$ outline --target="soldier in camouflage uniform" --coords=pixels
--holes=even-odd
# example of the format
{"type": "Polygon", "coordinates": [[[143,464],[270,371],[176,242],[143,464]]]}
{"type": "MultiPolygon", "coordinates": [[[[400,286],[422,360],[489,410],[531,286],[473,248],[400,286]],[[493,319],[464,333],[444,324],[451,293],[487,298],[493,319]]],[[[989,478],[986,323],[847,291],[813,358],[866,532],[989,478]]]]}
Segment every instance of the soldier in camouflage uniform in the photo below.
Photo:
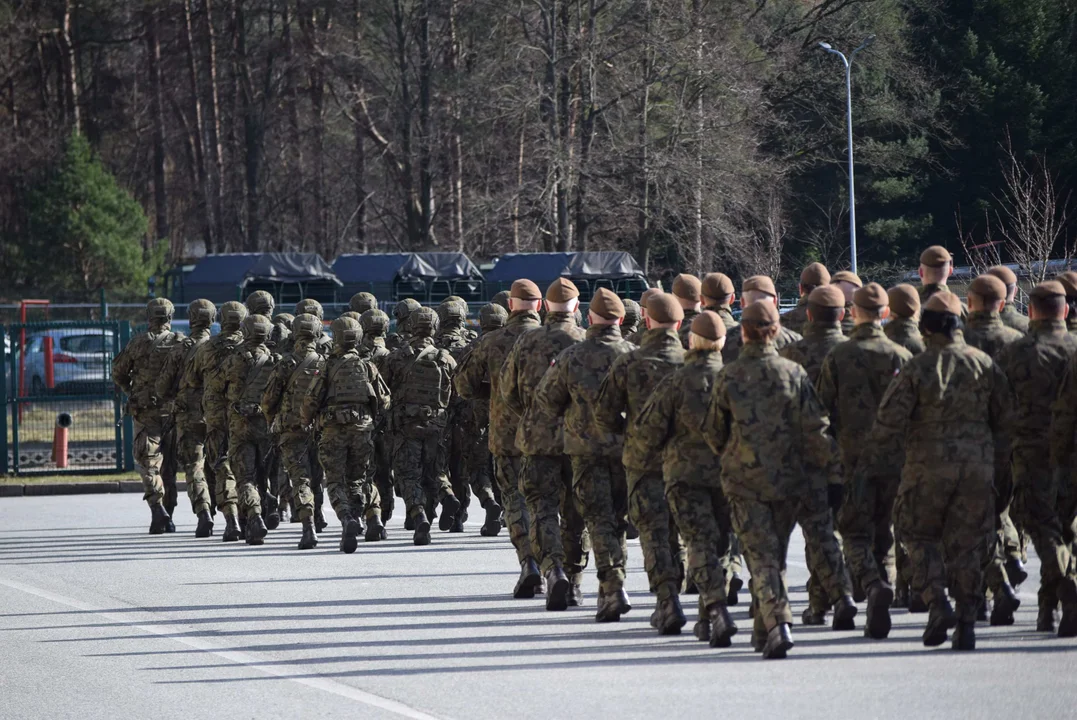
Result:
{"type": "Polygon", "coordinates": [[[178,457],[185,473],[187,493],[198,522],[195,535],[198,539],[212,536],[213,483],[215,475],[211,466],[206,473],[204,452],[207,428],[202,408],[202,388],[192,388],[185,383],[186,370],[191,366],[198,347],[209,340],[211,326],[216,319],[217,309],[209,300],[199,299],[189,304],[188,313],[191,335],[174,347],[156,384],[157,397],[164,403],[171,404],[171,412],[179,433],[178,446],[178,457]]]}
{"type": "Polygon", "coordinates": [[[638,349],[614,360],[599,392],[595,412],[595,421],[602,431],[611,435],[625,434],[623,458],[626,473],[630,519],[638,529],[651,591],[658,599],[650,624],[662,634],[678,634],[686,622],[679,598],[684,575],[684,552],[666,500],[660,458],[648,457],[646,441],[637,423],[644,406],[656,385],[684,364],[684,352],[677,332],[684,311],[672,295],[661,294],[650,297],[647,307],[647,330],[638,349]]]}
{"type": "Polygon", "coordinates": [[[675,277],[672,286],[672,294],[682,308],[684,316],[679,331],[682,347],[687,351],[691,322],[699,313],[702,308],[701,281],[696,276],[682,273],[675,277]]]}
{"type": "Polygon", "coordinates": [[[731,279],[725,274],[718,272],[712,272],[703,277],[701,285],[701,295],[704,308],[712,311],[719,315],[726,327],[727,331],[734,329],[738,324],[732,313],[732,306],[736,299],[735,288],[731,279]]]}
{"type": "Polygon", "coordinates": [[[589,326],[584,341],[563,351],[544,375],[535,392],[534,405],[545,417],[563,417],[564,449],[570,459],[573,473],[572,488],[578,509],[585,521],[592,542],[599,582],[598,610],[596,616],[597,622],[615,622],[632,608],[624,588],[626,556],[627,492],[624,467],[622,463],[623,435],[606,432],[597,425],[598,396],[602,383],[615,359],[632,351],[635,347],[621,337],[619,324],[624,316],[624,304],[613,292],[605,288],[598,288],[589,306],[589,326]]]}
{"type": "Polygon", "coordinates": [[[714,453],[721,453],[721,486],[730,503],[733,522],[751,571],[753,596],[759,607],[754,614],[753,647],[767,658],[783,658],[793,645],[791,631],[792,615],[784,577],[789,539],[795,524],[799,523],[825,560],[811,562],[835,603],[835,625],[850,626],[857,609],[850,596],[850,585],[827,506],[828,487],[840,481],[827,419],[803,367],[779,357],[773,343],[779,335],[780,322],[776,304],[766,299],[747,306],[742,316],[743,353],[736,362],[724,368],[718,377],[701,432],[714,453]]]}
{"type": "MultiPolygon", "coordinates": [[[[807,311],[808,322],[802,327],[804,338],[780,349],[779,355],[800,364],[808,374],[809,381],[813,386],[817,380],[824,360],[830,351],[846,341],[843,324],[846,311],[846,297],[837,284],[818,286],[809,296],[807,311]]],[[[810,574],[808,584],[809,605],[803,613],[802,620],[805,625],[824,625],[826,621],[826,612],[831,603],[826,591],[819,582],[815,571],[809,563],[810,574]]],[[[821,557],[817,549],[805,548],[808,557],[821,557]]]]}
{"type": "Polygon", "coordinates": [[[301,410],[303,403],[312,391],[315,382],[324,367],[324,361],[314,348],[315,337],[321,333],[321,324],[315,316],[301,313],[293,323],[294,343],[292,352],[277,364],[260,401],[262,411],[273,432],[273,441],[278,443],[280,461],[290,482],[293,510],[304,527],[299,549],[313,549],[318,544],[314,524],[314,496],[311,488],[310,453],[313,442],[312,426],[302,419],[301,410]]]}
{"type": "MultiPolygon", "coordinates": [[[[470,442],[469,433],[474,431],[470,423],[470,402],[454,395],[449,408],[444,442],[447,448],[449,476],[454,492],[461,505],[449,532],[463,532],[471,499],[471,491],[468,479],[464,474],[464,453],[470,442]]],[[[438,305],[439,331],[434,343],[441,349],[450,353],[458,365],[474,340],[474,336],[466,327],[468,308],[463,300],[447,298],[438,305]]]]}
{"type": "MultiPolygon", "coordinates": [[[[289,478],[280,452],[281,442],[279,430],[274,428],[270,419],[272,452],[270,460],[269,481],[272,491],[267,494],[266,501],[269,506],[265,510],[265,519],[268,529],[274,530],[286,516],[286,512],[291,512],[295,520],[299,522],[299,511],[293,498],[289,478]]],[[[273,331],[266,345],[271,352],[281,357],[287,357],[293,352],[295,339],[292,333],[292,325],[296,317],[289,313],[279,313],[272,318],[273,331]]]]}
{"type": "Polygon", "coordinates": [[[294,341],[292,337],[292,328],[295,316],[289,313],[280,313],[272,317],[273,327],[273,331],[269,342],[267,342],[267,347],[273,352],[279,355],[286,355],[292,351],[292,345],[294,341]]]}
{"type": "Polygon", "coordinates": [[[222,305],[220,313],[221,332],[198,347],[185,373],[183,384],[193,392],[201,393],[203,414],[206,425],[206,440],[205,444],[206,466],[210,468],[215,476],[215,503],[225,516],[226,526],[221,539],[226,542],[238,541],[240,534],[237,521],[237,506],[236,483],[228,457],[228,400],[220,391],[219,376],[226,360],[242,342],[241,324],[247,316],[246,306],[234,300],[222,305]],[[219,388],[216,393],[210,391],[214,387],[219,388]]]}
{"type": "Polygon", "coordinates": [[[1015,304],[1018,287],[1017,275],[1008,267],[1000,265],[988,269],[987,273],[1001,280],[1006,286],[1005,304],[1000,314],[1003,324],[1024,334],[1028,332],[1030,327],[1030,319],[1019,311],[1015,304]]]}
{"type": "Polygon", "coordinates": [[[252,545],[262,545],[268,530],[262,518],[262,506],[259,488],[265,486],[271,449],[269,429],[261,408],[261,400],[278,360],[265,345],[272,331],[271,321],[266,316],[250,315],[243,321],[244,340],[227,359],[220,374],[206,391],[223,394],[229,401],[229,459],[236,476],[239,515],[246,519],[246,543],[252,545]]]}
{"type": "MultiPolygon", "coordinates": [[[[374,431],[374,456],[370,464],[371,480],[378,492],[379,506],[383,523],[388,522],[394,512],[397,493],[394,487],[390,449],[390,440],[386,437],[387,423],[387,414],[382,413],[379,418],[374,431]]],[[[360,321],[363,337],[359,350],[364,359],[371,360],[383,375],[385,359],[391,354],[386,345],[385,337],[390,324],[389,317],[381,310],[374,307],[364,311],[360,317],[360,321]]],[[[380,538],[374,538],[368,535],[368,540],[387,539],[384,529],[380,538]]],[[[370,293],[361,293],[352,299],[353,303],[360,297],[370,293]]]]}
{"type": "Polygon", "coordinates": [[[393,352],[384,362],[384,377],[393,397],[390,427],[393,444],[393,465],[396,481],[400,484],[408,515],[414,523],[414,545],[430,544],[430,524],[426,510],[428,503],[441,502],[439,529],[449,531],[461,506],[452,489],[447,472],[447,455],[444,441],[449,407],[452,396],[452,383],[457,367],[452,355],[436,346],[433,339],[438,329],[437,313],[430,308],[419,308],[407,319],[413,340],[393,352]]]}
{"type": "Polygon", "coordinates": [[[563,429],[560,416],[546,416],[535,402],[535,391],[551,364],[562,351],[582,341],[586,334],[576,323],[573,314],[578,305],[579,291],[571,281],[559,277],[546,291],[546,315],[543,327],[519,337],[506,359],[501,378],[500,391],[506,407],[517,416],[516,448],[523,454],[521,486],[530,520],[531,545],[537,549],[537,560],[546,583],[546,609],[553,611],[565,610],[569,605],[578,606],[582,601],[581,583],[589,549],[585,545],[585,525],[571,494],[572,471],[569,459],[564,453],[563,429]]]}
{"type": "Polygon", "coordinates": [[[798,287],[799,293],[798,306],[781,316],[781,321],[783,326],[797,333],[804,334],[804,329],[808,322],[807,312],[809,295],[818,287],[828,286],[831,282],[831,275],[828,269],[821,263],[813,262],[802,270],[798,287]]]}
{"type": "Polygon", "coordinates": [[[1070,387],[1062,388],[1069,367],[1077,353],[1077,340],[1067,332],[1064,320],[1068,310],[1063,286],[1054,280],[1037,285],[1030,293],[1030,325],[1028,334],[1005,348],[998,356],[997,363],[1007,377],[1015,398],[1015,421],[1012,436],[1012,468],[1015,491],[1012,512],[1029,535],[1041,563],[1041,580],[1039,589],[1037,631],[1052,632],[1055,628],[1054,611],[1061,601],[1064,609],[1063,621],[1059,628],[1059,637],[1077,637],[1077,581],[1071,548],[1064,538],[1059,502],[1058,475],[1044,470],[1044,457],[1053,458],[1052,430],[1062,431],[1061,415],[1077,413],[1077,406],[1070,387]],[[1058,397],[1060,414],[1058,428],[1051,428],[1051,404],[1058,397]]]}
{"type": "Polygon", "coordinates": [[[492,304],[501,306],[506,312],[511,314],[511,310],[510,303],[511,295],[510,291],[501,290],[490,299],[492,304]]]}
{"type": "Polygon", "coordinates": [[[888,290],[890,318],[884,327],[884,332],[887,338],[906,349],[914,356],[924,351],[925,347],[919,327],[919,319],[921,304],[915,287],[907,284],[900,284],[888,290]]]}
{"type": "Polygon", "coordinates": [[[853,331],[854,325],[852,309],[853,305],[853,296],[855,292],[863,286],[862,280],[854,273],[850,271],[840,271],[832,276],[831,284],[840,289],[844,296],[845,300],[845,315],[841,324],[842,332],[847,335],[853,331]]]}
{"type": "Polygon", "coordinates": [[[134,455],[144,487],[144,497],[151,510],[150,534],[161,534],[175,531],[175,526],[163,503],[165,499],[165,487],[161,477],[162,454],[161,439],[169,420],[167,410],[157,397],[156,384],[174,347],[182,343],[184,336],[171,331],[170,325],[174,310],[172,303],[165,299],[153,299],[147,305],[148,331],[133,338],[113,361],[112,380],[128,397],[127,412],[132,416],[135,426],[134,455]]]}
{"type": "Polygon", "coordinates": [[[388,336],[386,345],[391,352],[407,344],[412,337],[408,322],[410,315],[421,307],[420,303],[414,299],[408,298],[399,302],[394,308],[394,317],[396,321],[396,331],[388,336]]]}
{"type": "Polygon", "coordinates": [[[642,321],[642,309],[639,303],[631,299],[624,299],[623,302],[625,309],[625,317],[621,328],[623,336],[627,336],[638,332],[642,321]]]}
{"type": "Polygon", "coordinates": [[[845,482],[844,499],[836,515],[838,529],[842,535],[845,555],[854,585],[868,599],[866,636],[878,639],[886,638],[891,628],[889,609],[893,601],[893,555],[892,511],[900,475],[894,468],[901,465],[881,467],[869,478],[855,476],[861,453],[869,448],[881,446],[892,438],[868,439],[881,400],[890,383],[912,357],[911,353],[885,337],[880,323],[889,316],[888,295],[880,285],[871,283],[855,293],[853,314],[856,325],[847,342],[840,344],[825,358],[816,385],[820,401],[827,413],[840,450],[845,482]]]}
{"type": "Polygon", "coordinates": [[[272,317],[275,306],[275,301],[272,295],[266,291],[259,290],[251,293],[247,298],[245,303],[248,315],[260,314],[267,318],[272,317]]]}
{"type": "MultiPolygon", "coordinates": [[[[745,308],[763,299],[778,308],[779,298],[773,282],[768,276],[754,276],[745,280],[742,285],[741,301],[741,307],[745,308]]],[[[734,333],[731,337],[727,337],[727,342],[723,349],[723,363],[728,366],[737,359],[743,340],[742,334],[734,333]]],[[[802,339],[801,335],[779,325],[778,334],[773,340],[772,345],[778,350],[802,339]]]]}
{"type": "Polygon", "coordinates": [[[377,489],[368,470],[374,452],[373,435],[377,418],[390,409],[390,391],[374,363],[362,357],[358,349],[362,336],[360,323],[350,318],[339,318],[332,323],[334,349],[322,371],[314,377],[312,388],[302,404],[302,418],[305,424],[316,424],[321,429],[319,454],[325,469],[331,503],[341,523],[342,531],[340,550],[350,554],[356,550],[364,516],[367,522],[366,537],[368,541],[380,540],[384,531],[377,489]]]}
{"type": "MultiPolygon", "coordinates": [[[[953,273],[953,258],[949,251],[940,246],[931,246],[921,253],[920,260],[920,266],[918,271],[922,284],[918,291],[922,307],[930,297],[939,292],[948,291],[947,283],[949,278],[953,273]]],[[[968,317],[968,309],[963,302],[961,318],[964,323],[968,317]]]]}
{"type": "MultiPolygon", "coordinates": [[[[993,596],[994,605],[990,619],[993,625],[1011,625],[1014,621],[1014,614],[1020,603],[1012,586],[1020,584],[1028,576],[1023,567],[1020,536],[1009,515],[1009,506],[1014,492],[1010,463],[1010,444],[1008,439],[996,446],[997,457],[994,484],[997,496],[995,533],[984,579],[993,596]]],[[[1023,333],[1003,325],[999,312],[1005,301],[1006,289],[1004,282],[993,275],[985,274],[974,279],[968,288],[968,313],[964,336],[967,344],[980,350],[995,360],[1005,347],[1022,338],[1023,333]]],[[[987,610],[981,606],[981,614],[987,610]]]]}
{"type": "Polygon", "coordinates": [[[503,367],[510,351],[520,336],[539,327],[538,309],[543,296],[531,280],[516,280],[511,289],[512,312],[503,328],[483,335],[473,349],[464,358],[455,379],[455,388],[462,398],[472,400],[489,397],[489,449],[494,458],[495,476],[500,489],[506,524],[521,567],[521,573],[513,592],[515,598],[532,598],[542,585],[542,575],[534,558],[540,551],[531,544],[529,533],[529,517],[520,486],[522,456],[516,447],[517,417],[505,404],[500,388],[503,367]]]}
{"type": "Polygon", "coordinates": [[[689,575],[699,594],[699,618],[694,631],[698,640],[709,641],[711,647],[729,647],[737,629],[727,609],[727,583],[723,561],[731,534],[728,503],[720,488],[720,464],[701,434],[711,393],[722,366],[721,348],[726,336],[726,326],[719,315],[705,310],[692,322],[689,348],[684,366],[660,382],[644,407],[637,423],[639,440],[648,458],[661,458],[666,493],[671,511],[687,545],[689,575]]]}
{"type": "Polygon", "coordinates": [[[295,315],[306,314],[315,316],[319,322],[319,331],[315,339],[315,349],[323,358],[327,357],[332,353],[334,345],[332,339],[325,332],[322,323],[324,319],[324,309],[320,302],[312,299],[303,299],[298,302],[295,307],[295,315]]]}
{"type": "Polygon", "coordinates": [[[966,344],[960,329],[961,302],[954,294],[937,292],[925,303],[921,325],[929,348],[908,363],[887,390],[876,417],[876,431],[880,437],[893,436],[904,439],[905,459],[894,512],[895,529],[908,554],[912,569],[912,591],[923,595],[931,610],[922,642],[930,647],[945,643],[948,630],[956,626],[953,648],[967,651],[975,648],[975,619],[984,595],[982,591],[984,559],[993,523],[995,496],[993,488],[996,443],[1012,424],[1012,395],[1002,370],[984,353],[966,344]],[[958,604],[956,615],[947,597],[947,588],[958,604]]]}

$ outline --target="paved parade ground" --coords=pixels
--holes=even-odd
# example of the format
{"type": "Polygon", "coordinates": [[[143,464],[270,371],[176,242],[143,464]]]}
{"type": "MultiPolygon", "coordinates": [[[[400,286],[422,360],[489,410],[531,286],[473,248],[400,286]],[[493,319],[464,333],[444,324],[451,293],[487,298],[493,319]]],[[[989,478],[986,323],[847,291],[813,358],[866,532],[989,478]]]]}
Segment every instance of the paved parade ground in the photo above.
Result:
{"type": "MultiPolygon", "coordinates": [[[[230,718],[453,718],[457,720],[600,720],[685,718],[1066,718],[1077,712],[1077,642],[1035,633],[1035,582],[1024,584],[1016,626],[978,629],[978,650],[970,655],[923,647],[919,639],[926,616],[895,611],[895,627],[888,641],[872,642],[855,633],[794,626],[795,647],[787,661],[765,662],[751,650],[746,601],[733,610],[741,630],[731,650],[712,650],[688,634],[660,639],[647,624],[651,608],[638,543],[630,543],[628,588],[636,608],[618,624],[594,624],[596,580],[592,568],[584,584],[585,607],[547,614],[541,599],[514,601],[510,594],[518,572],[508,538],[481,538],[475,520],[463,536],[436,533],[430,547],[414,548],[398,517],[389,524],[390,541],[362,545],[351,557],[338,553],[335,521],[314,552],[295,551],[300,525],[284,525],[261,548],[219,542],[194,539],[194,516],[177,511],[178,535],[148,536],[149,513],[135,495],[0,499],[0,656],[3,660],[0,718],[154,718],[230,718]]],[[[805,606],[803,544],[794,537],[789,575],[797,619],[805,606]]],[[[684,600],[691,629],[696,607],[692,596],[684,600]]],[[[1038,578],[1038,561],[1030,559],[1031,578],[1038,578]]]]}

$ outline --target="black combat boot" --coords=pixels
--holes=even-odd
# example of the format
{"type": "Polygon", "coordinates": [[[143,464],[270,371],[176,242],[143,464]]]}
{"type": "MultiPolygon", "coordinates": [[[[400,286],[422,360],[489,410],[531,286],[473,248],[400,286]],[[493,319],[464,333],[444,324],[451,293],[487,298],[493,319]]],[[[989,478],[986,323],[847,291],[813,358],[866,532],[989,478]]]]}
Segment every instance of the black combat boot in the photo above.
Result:
{"type": "Polygon", "coordinates": [[[709,642],[711,633],[711,624],[709,615],[701,611],[698,619],[693,628],[693,634],[696,639],[703,642],[709,642]]]}
{"type": "Polygon", "coordinates": [[[923,634],[923,644],[927,647],[936,647],[941,645],[946,641],[948,630],[953,629],[957,624],[957,618],[949,601],[945,599],[934,603],[930,606],[927,626],[923,634]]]}
{"type": "Polygon", "coordinates": [[[556,565],[547,572],[545,579],[547,587],[546,598],[546,611],[563,611],[567,609],[569,601],[569,594],[571,587],[571,583],[561,567],[556,565]]]}
{"type": "Polygon", "coordinates": [[[342,534],[339,549],[346,554],[351,554],[355,552],[358,546],[358,538],[363,529],[360,522],[350,515],[346,515],[342,520],[342,534]]]}
{"type": "Polygon", "coordinates": [[[620,588],[619,590],[604,594],[600,592],[596,622],[603,623],[618,622],[623,614],[627,614],[631,609],[630,599],[624,589],[620,588]]]}
{"type": "Polygon", "coordinates": [[[845,595],[834,605],[832,623],[832,629],[836,631],[846,631],[855,629],[855,624],[854,619],[857,614],[858,609],[853,599],[850,595],[845,595]]]}
{"type": "Polygon", "coordinates": [[[318,543],[317,534],[315,528],[313,518],[309,518],[305,520],[301,520],[302,524],[302,535],[298,545],[298,550],[307,550],[316,548],[318,543]]]}
{"type": "Polygon", "coordinates": [[[414,531],[413,540],[413,544],[417,546],[422,546],[429,545],[431,541],[430,528],[431,524],[427,517],[425,510],[420,509],[413,517],[413,525],[414,531]]]}
{"type": "Polygon", "coordinates": [[[409,515],[405,518],[405,522],[404,524],[405,530],[410,532],[415,530],[415,522],[414,518],[409,515]]]}
{"type": "Polygon", "coordinates": [[[859,582],[854,582],[852,599],[856,603],[860,603],[864,602],[867,598],[867,593],[861,586],[859,582]]]}
{"type": "Polygon", "coordinates": [[[226,525],[222,537],[222,542],[234,542],[239,541],[242,535],[234,511],[230,512],[224,512],[226,525]]]}
{"type": "Polygon", "coordinates": [[[975,623],[971,621],[960,621],[956,626],[952,639],[952,649],[962,651],[970,651],[975,650],[976,641],[975,638],[975,623]]]}
{"type": "Polygon", "coordinates": [[[1004,565],[1010,585],[1014,587],[1018,587],[1029,577],[1020,558],[1010,557],[1006,559],[1004,565]]]}
{"type": "Polygon", "coordinates": [[[368,524],[365,536],[365,542],[376,542],[386,539],[386,531],[382,519],[379,515],[373,515],[368,520],[368,524]]]}
{"type": "Polygon", "coordinates": [[[485,520],[480,530],[480,535],[486,537],[495,537],[499,534],[502,527],[501,522],[502,508],[495,500],[490,499],[484,509],[486,514],[485,520]]]}
{"type": "Polygon", "coordinates": [[[892,620],[890,614],[890,607],[894,597],[894,590],[889,584],[878,579],[868,587],[866,592],[867,598],[867,620],[864,632],[865,636],[874,639],[886,639],[892,628],[892,620]]]}
{"type": "Polygon", "coordinates": [[[151,508],[151,523],[149,529],[149,534],[154,535],[164,534],[170,519],[165,508],[161,505],[153,505],[151,508]]]}
{"type": "Polygon", "coordinates": [[[710,626],[709,645],[713,648],[726,648],[732,645],[732,637],[737,633],[738,629],[724,604],[716,603],[708,608],[710,626]]]}
{"type": "Polygon", "coordinates": [[[211,514],[209,510],[204,510],[198,513],[198,522],[195,533],[195,538],[207,538],[212,536],[214,523],[211,514]]]}
{"type": "Polygon", "coordinates": [[[241,538],[245,539],[247,534],[246,531],[248,522],[246,517],[242,515],[239,515],[238,520],[238,526],[241,538]]]}
{"type": "Polygon", "coordinates": [[[439,529],[444,532],[451,530],[458,514],[462,507],[461,502],[452,494],[448,494],[441,500],[441,513],[439,517],[439,529]]]}
{"type": "Polygon", "coordinates": [[[521,572],[513,594],[514,599],[529,599],[534,598],[537,590],[542,583],[542,577],[538,566],[532,558],[526,558],[521,564],[521,572]]]}
{"type": "Polygon", "coordinates": [[[1058,594],[1062,607],[1062,616],[1058,626],[1057,636],[1061,638],[1070,638],[1077,637],[1077,585],[1073,578],[1065,578],[1059,583],[1058,594]]]}
{"type": "Polygon", "coordinates": [[[727,595],[727,607],[733,607],[739,605],[739,591],[744,587],[744,583],[740,576],[735,573],[733,573],[730,579],[727,595]]]}
{"type": "Polygon", "coordinates": [[[1012,586],[1007,583],[1003,583],[994,594],[994,604],[990,617],[990,626],[1010,626],[1014,624],[1015,620],[1014,614],[1021,604],[1020,600],[1016,595],[1012,586]]]}
{"type": "Polygon", "coordinates": [[[166,508],[166,512],[167,516],[164,527],[164,532],[169,534],[176,532],[176,528],[174,522],[172,518],[172,513],[174,512],[174,508],[170,509],[166,508]]]}
{"type": "Polygon", "coordinates": [[[929,608],[922,595],[913,591],[910,589],[908,601],[908,610],[910,614],[920,614],[929,612],[929,608]]]}
{"type": "Polygon", "coordinates": [[[819,612],[809,606],[802,614],[802,624],[808,626],[820,626],[825,625],[826,619],[825,611],[819,612]]]}
{"type": "Polygon", "coordinates": [[[976,616],[976,622],[988,622],[987,602],[985,597],[985,601],[978,606],[976,616]]]}
{"type": "Polygon", "coordinates": [[[687,622],[678,595],[674,594],[663,600],[658,601],[656,609],[655,627],[661,635],[679,635],[687,622]]]}
{"type": "Polygon", "coordinates": [[[637,527],[633,523],[629,522],[625,529],[626,540],[634,540],[638,539],[640,535],[637,527]]]}
{"type": "Polygon", "coordinates": [[[567,603],[569,607],[578,607],[582,606],[583,602],[582,588],[578,580],[574,579],[571,582],[571,586],[568,594],[567,603]]]}
{"type": "Polygon", "coordinates": [[[264,515],[264,520],[267,530],[276,530],[281,523],[280,510],[277,500],[271,496],[266,497],[266,509],[264,515]]]}
{"type": "Polygon", "coordinates": [[[323,532],[328,526],[328,524],[324,517],[323,512],[321,508],[316,508],[314,514],[314,522],[317,532],[323,532]]]}
{"type": "Polygon", "coordinates": [[[791,626],[786,623],[781,623],[770,630],[768,634],[762,650],[763,659],[782,659],[786,658],[788,651],[794,647],[794,643],[791,633],[791,626]]]}
{"type": "Polygon", "coordinates": [[[1056,616],[1057,602],[1053,597],[1046,601],[1041,596],[1040,600],[1036,628],[1037,632],[1056,632],[1056,616]]]}
{"type": "Polygon", "coordinates": [[[249,545],[263,545],[268,531],[260,515],[256,514],[248,519],[246,531],[246,543],[249,545]]]}

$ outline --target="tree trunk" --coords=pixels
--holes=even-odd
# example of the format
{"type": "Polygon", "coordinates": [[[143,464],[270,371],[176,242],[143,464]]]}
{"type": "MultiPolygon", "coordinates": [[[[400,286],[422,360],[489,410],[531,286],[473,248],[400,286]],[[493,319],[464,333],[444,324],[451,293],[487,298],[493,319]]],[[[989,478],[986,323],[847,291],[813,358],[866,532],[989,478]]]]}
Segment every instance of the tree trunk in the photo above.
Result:
{"type": "Polygon", "coordinates": [[[419,41],[419,149],[420,197],[421,229],[424,246],[433,239],[431,231],[433,212],[431,133],[431,104],[433,67],[430,46],[430,0],[420,0],[419,23],[418,37],[419,41]]]}
{"type": "Polygon", "coordinates": [[[262,141],[261,122],[256,104],[254,84],[247,48],[247,35],[243,0],[236,0],[234,4],[236,62],[240,71],[240,96],[244,133],[246,216],[247,227],[245,249],[249,252],[255,252],[259,250],[261,222],[262,224],[259,184],[262,156],[262,141]]]}
{"type": "Polygon", "coordinates": [[[201,90],[199,81],[192,19],[191,0],[184,0],[184,38],[188,72],[191,84],[193,112],[195,125],[193,131],[193,150],[196,169],[197,186],[199,190],[199,220],[202,226],[203,240],[207,255],[216,252],[213,194],[209,184],[205,154],[205,137],[206,131],[200,94],[201,90]]]}
{"type": "MultiPolygon", "coordinates": [[[[449,170],[451,207],[451,241],[461,252],[465,251],[463,220],[463,168],[460,107],[458,98],[450,92],[447,96],[446,109],[452,124],[450,142],[450,166],[449,170]]],[[[459,71],[459,44],[456,25],[457,0],[449,0],[449,39],[446,65],[449,74],[455,76],[459,71]]]]}
{"type": "Polygon", "coordinates": [[[589,213],[587,193],[589,189],[589,167],[596,115],[595,66],[595,54],[594,49],[596,26],[596,18],[600,10],[595,0],[589,0],[587,24],[582,33],[581,44],[580,85],[580,127],[579,136],[580,146],[579,169],[576,181],[576,193],[575,224],[576,248],[581,251],[586,250],[589,238],[589,213]]]}
{"type": "Polygon", "coordinates": [[[72,35],[72,15],[78,0],[64,0],[61,32],[59,36],[59,42],[62,58],[65,86],[65,104],[67,112],[66,120],[74,132],[78,133],[82,132],[80,108],[80,95],[77,62],[72,35]]]}
{"type": "Polygon", "coordinates": [[[204,0],[204,12],[203,23],[208,46],[209,103],[208,108],[209,116],[207,120],[208,142],[211,159],[215,172],[213,183],[215,194],[211,213],[214,226],[215,245],[221,250],[228,249],[229,243],[224,230],[225,183],[219,97],[219,81],[216,42],[213,20],[212,0],[204,0]]]}
{"type": "Polygon", "coordinates": [[[694,184],[693,233],[693,257],[689,266],[696,275],[702,275],[703,265],[703,156],[705,121],[703,83],[704,37],[702,19],[702,0],[693,0],[693,20],[696,26],[697,97],[696,106],[696,175],[694,184]]]}
{"type": "MultiPolygon", "coordinates": [[[[317,44],[319,25],[315,10],[309,10],[310,15],[305,13],[302,21],[306,39],[306,48],[310,57],[309,86],[312,113],[311,148],[313,171],[313,191],[316,216],[313,231],[316,249],[327,256],[334,254],[335,240],[330,238],[328,234],[329,207],[325,184],[325,75],[322,63],[318,60],[314,51],[317,44]]],[[[327,27],[328,22],[328,12],[323,10],[322,24],[327,27]]]]}
{"type": "Polygon", "coordinates": [[[400,155],[402,188],[405,199],[405,220],[410,250],[421,250],[425,244],[422,221],[422,213],[414,184],[413,174],[411,117],[412,103],[408,67],[405,20],[400,0],[393,0],[393,20],[396,38],[396,61],[399,74],[401,98],[398,111],[398,129],[401,151],[400,155]]]}
{"type": "Polygon", "coordinates": [[[298,104],[297,76],[297,67],[300,61],[296,53],[292,30],[294,18],[291,8],[291,2],[287,1],[283,3],[283,34],[286,62],[284,81],[284,98],[288,115],[288,140],[284,151],[290,180],[289,203],[295,230],[294,243],[296,247],[303,248],[308,236],[304,202],[305,184],[298,104]]]}
{"type": "Polygon", "coordinates": [[[524,165],[525,159],[525,138],[526,122],[521,122],[519,135],[516,191],[513,198],[513,252],[520,252],[521,245],[520,240],[520,199],[522,194],[523,188],[524,165]]]}
{"type": "Polygon", "coordinates": [[[170,244],[170,259],[175,263],[182,257],[183,251],[182,242],[172,238],[168,215],[168,202],[165,166],[166,158],[162,83],[160,42],[158,32],[158,9],[148,9],[146,19],[146,33],[152,124],[154,196],[155,210],[155,232],[154,243],[165,238],[170,244]]]}
{"type": "MultiPolygon", "coordinates": [[[[354,168],[355,186],[357,204],[353,221],[355,225],[355,248],[366,254],[369,250],[367,243],[367,215],[366,211],[367,201],[366,177],[367,173],[365,148],[366,142],[366,131],[361,121],[363,111],[361,105],[364,87],[360,71],[356,73],[357,78],[353,83],[352,87],[357,99],[355,111],[354,134],[356,155],[354,168]]],[[[362,0],[354,0],[354,52],[362,63],[363,36],[362,29],[362,0]]]]}
{"type": "Polygon", "coordinates": [[[641,74],[644,81],[639,103],[637,133],[639,157],[637,192],[637,257],[645,274],[649,273],[650,252],[651,246],[649,193],[650,185],[650,161],[648,137],[648,121],[651,77],[653,70],[653,51],[650,38],[651,0],[645,0],[643,31],[645,39],[641,64],[641,74]]]}

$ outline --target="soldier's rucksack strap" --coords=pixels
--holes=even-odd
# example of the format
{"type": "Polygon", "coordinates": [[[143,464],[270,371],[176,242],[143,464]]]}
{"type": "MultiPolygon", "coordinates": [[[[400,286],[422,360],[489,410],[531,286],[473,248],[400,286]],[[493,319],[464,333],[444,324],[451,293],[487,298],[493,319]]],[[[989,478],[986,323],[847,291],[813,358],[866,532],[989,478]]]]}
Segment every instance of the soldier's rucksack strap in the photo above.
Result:
{"type": "Polygon", "coordinates": [[[320,356],[316,353],[309,353],[303,360],[302,362],[298,364],[289,377],[288,384],[289,388],[298,376],[315,362],[319,360],[320,356]]]}

